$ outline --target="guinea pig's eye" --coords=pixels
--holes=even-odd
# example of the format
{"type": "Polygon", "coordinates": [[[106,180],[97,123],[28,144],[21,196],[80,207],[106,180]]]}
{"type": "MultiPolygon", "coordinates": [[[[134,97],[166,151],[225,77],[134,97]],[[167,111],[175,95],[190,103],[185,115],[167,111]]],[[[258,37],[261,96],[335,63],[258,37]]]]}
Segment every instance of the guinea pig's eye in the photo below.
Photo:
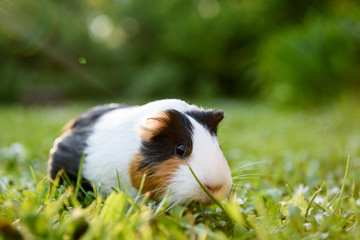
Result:
{"type": "Polygon", "coordinates": [[[175,155],[180,158],[185,158],[187,156],[188,146],[187,148],[186,144],[182,143],[180,144],[178,144],[175,149],[175,155]]]}

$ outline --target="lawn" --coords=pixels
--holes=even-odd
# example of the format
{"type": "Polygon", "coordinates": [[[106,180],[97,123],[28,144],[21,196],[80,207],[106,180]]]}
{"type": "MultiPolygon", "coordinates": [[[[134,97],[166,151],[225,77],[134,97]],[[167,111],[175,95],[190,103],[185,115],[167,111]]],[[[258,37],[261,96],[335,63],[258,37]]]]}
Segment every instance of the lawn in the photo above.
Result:
{"type": "Polygon", "coordinates": [[[46,177],[48,152],[55,138],[60,134],[62,126],[70,119],[93,104],[88,103],[68,104],[61,106],[22,107],[22,106],[0,106],[0,239],[129,239],[133,238],[152,239],[228,239],[360,239],[359,221],[360,201],[359,191],[360,147],[360,113],[357,100],[338,100],[327,106],[308,108],[281,108],[263,103],[255,103],[221,100],[201,102],[203,106],[222,108],[225,112],[225,117],[219,130],[219,138],[225,155],[233,171],[233,176],[236,187],[235,192],[228,201],[220,203],[223,210],[218,205],[204,206],[195,204],[187,207],[178,206],[168,211],[166,199],[159,204],[147,200],[145,195],[135,199],[129,198],[125,190],[120,190],[104,198],[95,191],[83,194],[76,199],[74,188],[61,186],[49,189],[46,177]]]}

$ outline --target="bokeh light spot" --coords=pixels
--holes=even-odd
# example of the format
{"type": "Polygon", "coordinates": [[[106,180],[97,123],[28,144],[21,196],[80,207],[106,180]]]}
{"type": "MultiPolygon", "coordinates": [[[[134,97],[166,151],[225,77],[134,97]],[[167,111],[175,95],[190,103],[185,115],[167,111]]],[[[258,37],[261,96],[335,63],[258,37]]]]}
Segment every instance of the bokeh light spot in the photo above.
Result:
{"type": "Polygon", "coordinates": [[[205,19],[210,19],[215,18],[218,14],[220,10],[220,6],[217,0],[200,0],[198,6],[198,11],[201,17],[202,17],[205,19]]]}
{"type": "Polygon", "coordinates": [[[110,18],[106,15],[104,14],[100,14],[102,15],[98,15],[91,19],[89,23],[89,27],[90,33],[92,37],[98,40],[103,40],[109,37],[112,33],[114,29],[114,25],[110,18]]]}

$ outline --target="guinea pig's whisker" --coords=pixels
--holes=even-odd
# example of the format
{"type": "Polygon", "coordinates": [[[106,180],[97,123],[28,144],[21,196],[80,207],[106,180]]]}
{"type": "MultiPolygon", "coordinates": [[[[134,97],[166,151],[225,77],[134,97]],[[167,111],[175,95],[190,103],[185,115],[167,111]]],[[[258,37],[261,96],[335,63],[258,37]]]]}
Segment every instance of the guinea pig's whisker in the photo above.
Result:
{"type": "Polygon", "coordinates": [[[152,194],[150,193],[159,192],[166,191],[168,189],[168,185],[169,184],[165,183],[161,185],[160,186],[153,190],[147,192],[149,193],[152,194]]]}
{"type": "Polygon", "coordinates": [[[184,207],[188,207],[189,205],[189,204],[193,201],[189,200],[184,204],[184,207]]]}
{"type": "Polygon", "coordinates": [[[178,200],[174,202],[167,208],[166,212],[167,211],[169,211],[176,206],[181,203],[181,200],[178,200]]]}
{"type": "Polygon", "coordinates": [[[256,171],[260,169],[259,167],[253,166],[248,166],[250,167],[239,169],[234,170],[230,171],[234,174],[235,173],[239,173],[249,171],[256,171]]]}
{"type": "Polygon", "coordinates": [[[251,175],[251,174],[249,175],[241,175],[233,176],[232,179],[235,180],[251,179],[255,179],[260,177],[258,176],[269,177],[273,177],[278,175],[264,174],[255,174],[251,175]]]}
{"type": "Polygon", "coordinates": [[[236,176],[232,177],[232,179],[249,179],[257,177],[255,176],[236,176]]]}
{"type": "MultiPolygon", "coordinates": [[[[232,184],[238,188],[239,187],[249,187],[247,185],[250,183],[246,183],[236,182],[238,183],[234,183],[232,184]]],[[[255,186],[250,184],[251,186],[251,188],[259,188],[257,187],[253,187],[255,186]]]]}
{"type": "Polygon", "coordinates": [[[246,171],[253,171],[259,169],[259,167],[251,166],[246,166],[246,169],[245,167],[241,167],[236,169],[231,170],[231,173],[236,173],[246,171]]]}
{"type": "Polygon", "coordinates": [[[244,174],[238,175],[234,175],[233,178],[243,177],[254,176],[270,176],[270,174],[255,173],[252,173],[248,174],[244,174]]]}
{"type": "Polygon", "coordinates": [[[244,185],[238,185],[237,188],[240,189],[244,188],[245,189],[250,189],[259,190],[262,188],[254,186],[248,187],[247,187],[244,185]]]}
{"type": "Polygon", "coordinates": [[[241,166],[236,167],[235,169],[231,170],[232,173],[236,172],[241,171],[245,168],[250,166],[253,167],[254,167],[253,165],[257,164],[266,163],[270,161],[258,161],[260,162],[255,162],[246,164],[241,166]]]}
{"type": "Polygon", "coordinates": [[[140,195],[140,197],[143,197],[147,194],[151,194],[158,191],[166,191],[167,188],[165,187],[159,187],[161,188],[157,188],[153,190],[149,191],[146,192],[140,195]]]}
{"type": "Polygon", "coordinates": [[[150,191],[147,191],[147,193],[151,193],[149,194],[156,192],[161,192],[166,190],[167,189],[164,185],[163,187],[160,187],[150,191]]]}

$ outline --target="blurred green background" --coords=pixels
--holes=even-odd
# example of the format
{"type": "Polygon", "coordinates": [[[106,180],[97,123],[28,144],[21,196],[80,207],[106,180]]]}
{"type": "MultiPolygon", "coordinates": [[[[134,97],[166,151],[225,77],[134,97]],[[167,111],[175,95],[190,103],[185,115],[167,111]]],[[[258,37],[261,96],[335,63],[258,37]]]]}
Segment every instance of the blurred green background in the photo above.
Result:
{"type": "Polygon", "coordinates": [[[346,95],[357,95],[360,84],[360,5],[358,1],[332,0],[323,1],[317,0],[292,1],[284,0],[180,0],[158,1],[132,0],[1,0],[0,5],[0,103],[20,102],[26,105],[41,103],[59,103],[69,100],[149,99],[170,97],[175,98],[218,98],[259,99],[280,104],[290,104],[309,105],[325,103],[346,95]]]}

